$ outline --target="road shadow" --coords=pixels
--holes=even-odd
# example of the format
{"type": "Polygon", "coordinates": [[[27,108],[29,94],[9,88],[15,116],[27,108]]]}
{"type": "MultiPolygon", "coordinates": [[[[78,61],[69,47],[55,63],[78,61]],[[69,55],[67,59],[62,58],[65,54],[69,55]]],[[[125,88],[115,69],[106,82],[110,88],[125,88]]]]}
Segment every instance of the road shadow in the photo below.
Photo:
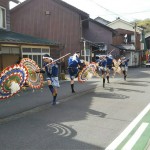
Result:
{"type": "MultiPolygon", "coordinates": [[[[3,147],[7,150],[13,149],[11,148],[24,150],[28,149],[37,150],[62,150],[62,148],[65,150],[102,150],[105,148],[98,143],[94,144],[95,135],[93,133],[92,129],[95,124],[99,127],[98,131],[102,138],[104,137],[101,129],[100,131],[101,125],[94,122],[89,123],[92,126],[87,126],[86,124],[82,124],[84,120],[86,122],[91,116],[97,119],[102,119],[106,118],[108,114],[104,111],[92,107],[94,100],[100,103],[102,99],[116,101],[124,100],[129,99],[129,96],[115,92],[115,90],[130,92],[138,92],[138,90],[133,90],[121,88],[106,88],[102,91],[94,92],[89,90],[97,88],[98,83],[100,87],[102,84],[102,79],[95,81],[89,81],[83,84],[75,82],[75,89],[76,93],[73,95],[70,88],[70,82],[68,81],[62,83],[59,89],[58,98],[60,104],[52,107],[50,103],[52,99],[51,93],[46,85],[43,89],[33,91],[32,89],[21,92],[17,95],[11,98],[6,101],[2,101],[0,105],[0,117],[4,118],[5,117],[13,114],[17,114],[28,110],[33,109],[32,113],[28,114],[28,113],[17,119],[0,125],[0,142],[2,149],[3,147]],[[34,111],[33,107],[34,108],[43,106],[43,109],[39,109],[39,111],[34,111]],[[79,126],[83,127],[82,129],[78,130],[79,126]],[[82,136],[81,132],[85,132],[82,136]],[[68,98],[68,100],[64,101],[63,100],[68,98]],[[79,94],[85,92],[83,95],[79,94]]],[[[116,84],[135,86],[148,86],[141,82],[125,82],[123,83],[118,83],[116,84]]],[[[148,77],[148,74],[142,72],[143,77],[148,77]]]]}
{"type": "Polygon", "coordinates": [[[145,93],[145,91],[137,90],[130,89],[122,88],[115,88],[112,87],[104,89],[107,90],[111,92],[113,92],[117,90],[118,91],[131,92],[144,93],[145,93]]]}
{"type": "MultiPolygon", "coordinates": [[[[127,99],[130,97],[122,94],[114,93],[102,92],[98,92],[100,93],[95,93],[95,97],[97,97],[105,99],[127,99]]],[[[111,90],[111,92],[112,92],[112,91],[111,90]]]]}
{"type": "Polygon", "coordinates": [[[119,84],[124,85],[137,86],[144,86],[144,87],[149,85],[142,83],[138,83],[136,82],[137,83],[133,82],[126,81],[128,82],[121,82],[116,84],[119,84]]]}
{"type": "Polygon", "coordinates": [[[128,80],[128,82],[132,82],[135,83],[133,82],[139,83],[137,82],[142,83],[148,83],[149,85],[150,82],[149,81],[139,80],[141,81],[137,80],[128,80]]]}
{"type": "Polygon", "coordinates": [[[77,140],[73,138],[78,134],[76,130],[74,130],[72,126],[68,126],[59,122],[51,123],[46,124],[43,117],[42,118],[42,122],[40,122],[41,116],[41,114],[38,118],[33,116],[28,118],[28,117],[20,119],[9,124],[0,125],[0,130],[1,134],[0,135],[0,139],[1,149],[10,150],[14,149],[17,150],[104,150],[104,148],[99,146],[96,146],[92,144],[77,140]]]}

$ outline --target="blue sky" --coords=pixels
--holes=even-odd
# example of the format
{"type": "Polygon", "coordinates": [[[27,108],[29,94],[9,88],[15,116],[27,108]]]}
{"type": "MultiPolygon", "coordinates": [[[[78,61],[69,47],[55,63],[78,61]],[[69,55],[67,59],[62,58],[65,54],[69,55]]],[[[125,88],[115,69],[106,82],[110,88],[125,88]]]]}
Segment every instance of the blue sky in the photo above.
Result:
{"type": "MultiPolygon", "coordinates": [[[[149,18],[150,20],[150,0],[111,0],[62,0],[76,7],[89,14],[92,19],[93,19],[99,16],[107,20],[112,21],[119,17],[122,19],[130,22],[131,21],[135,21],[133,20],[138,19],[143,20],[149,18]]],[[[11,2],[10,5],[11,8],[15,6],[15,4],[11,2]]],[[[20,0],[20,2],[23,2],[25,0],[20,0]]]]}

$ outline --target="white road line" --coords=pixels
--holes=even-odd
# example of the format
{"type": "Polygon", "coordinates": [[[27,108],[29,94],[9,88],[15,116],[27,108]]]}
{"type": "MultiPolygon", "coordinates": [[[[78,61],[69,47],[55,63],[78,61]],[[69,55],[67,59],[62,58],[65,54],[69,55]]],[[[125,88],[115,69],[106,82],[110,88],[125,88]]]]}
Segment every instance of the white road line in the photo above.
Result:
{"type": "Polygon", "coordinates": [[[118,146],[127,136],[139,122],[143,117],[150,109],[150,102],[139,115],[134,119],[122,133],[104,150],[115,150],[118,146]]]}
{"type": "Polygon", "coordinates": [[[144,131],[148,125],[150,123],[142,123],[142,124],[130,139],[125,145],[122,149],[123,150],[131,150],[132,148],[140,137],[141,135],[144,131]]]}

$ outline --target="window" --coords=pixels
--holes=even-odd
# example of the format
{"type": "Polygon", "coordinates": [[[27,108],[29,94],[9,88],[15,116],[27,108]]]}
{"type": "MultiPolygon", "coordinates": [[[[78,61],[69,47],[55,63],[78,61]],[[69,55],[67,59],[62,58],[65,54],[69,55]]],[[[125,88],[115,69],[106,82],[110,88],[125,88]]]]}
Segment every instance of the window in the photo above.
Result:
{"type": "Polygon", "coordinates": [[[37,63],[39,67],[41,67],[43,66],[42,62],[43,64],[42,60],[42,56],[45,54],[50,54],[50,48],[48,47],[39,47],[33,46],[27,47],[29,46],[25,46],[23,47],[22,48],[22,54],[23,58],[27,58],[25,57],[32,59],[37,63]]]}
{"type": "Polygon", "coordinates": [[[135,41],[135,36],[133,34],[131,35],[128,34],[127,37],[127,43],[134,43],[135,41]]]}
{"type": "Polygon", "coordinates": [[[42,53],[50,53],[50,50],[45,48],[42,48],[42,53]]]}
{"type": "Polygon", "coordinates": [[[17,47],[1,47],[1,54],[20,54],[19,48],[17,47]]]}
{"type": "Polygon", "coordinates": [[[135,41],[135,35],[131,35],[131,42],[134,43],[135,41]]]}
{"type": "Polygon", "coordinates": [[[141,43],[141,50],[144,50],[144,43],[141,43]]]}
{"type": "Polygon", "coordinates": [[[6,9],[0,6],[0,28],[6,28],[6,9]]]}
{"type": "Polygon", "coordinates": [[[40,53],[41,55],[41,48],[32,48],[32,53],[40,53]]]}
{"type": "Polygon", "coordinates": [[[90,56],[90,49],[86,49],[86,56],[90,56]]]}
{"type": "Polygon", "coordinates": [[[31,53],[31,48],[22,48],[22,52],[25,53],[31,53]]]}
{"type": "Polygon", "coordinates": [[[85,49],[87,50],[81,50],[81,56],[90,56],[90,49],[85,49]]]}

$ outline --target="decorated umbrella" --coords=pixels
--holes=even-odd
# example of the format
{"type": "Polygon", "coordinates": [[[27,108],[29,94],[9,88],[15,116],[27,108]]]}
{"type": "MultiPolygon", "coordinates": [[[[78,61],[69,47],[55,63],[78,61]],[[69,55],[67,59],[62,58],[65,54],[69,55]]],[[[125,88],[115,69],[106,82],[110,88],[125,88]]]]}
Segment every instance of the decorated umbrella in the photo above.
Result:
{"type": "Polygon", "coordinates": [[[20,65],[25,66],[26,66],[26,67],[28,70],[28,78],[26,82],[29,86],[30,87],[34,89],[38,89],[42,87],[43,85],[43,75],[40,73],[36,73],[36,70],[39,69],[39,68],[35,61],[28,58],[23,58],[20,63],[20,65]]]}
{"type": "Polygon", "coordinates": [[[28,75],[28,71],[26,67],[25,66],[21,66],[17,64],[15,65],[13,65],[6,68],[1,72],[0,77],[0,99],[5,99],[10,97],[19,92],[27,79],[28,75]]]}
{"type": "Polygon", "coordinates": [[[79,72],[78,77],[78,81],[82,83],[91,78],[97,73],[95,73],[96,71],[96,67],[97,69],[96,63],[90,63],[90,64],[86,66],[79,72]]]}
{"type": "Polygon", "coordinates": [[[120,67],[120,62],[115,59],[113,59],[114,67],[112,67],[113,71],[113,78],[116,74],[117,73],[121,75],[122,73],[122,71],[120,67]]]}

